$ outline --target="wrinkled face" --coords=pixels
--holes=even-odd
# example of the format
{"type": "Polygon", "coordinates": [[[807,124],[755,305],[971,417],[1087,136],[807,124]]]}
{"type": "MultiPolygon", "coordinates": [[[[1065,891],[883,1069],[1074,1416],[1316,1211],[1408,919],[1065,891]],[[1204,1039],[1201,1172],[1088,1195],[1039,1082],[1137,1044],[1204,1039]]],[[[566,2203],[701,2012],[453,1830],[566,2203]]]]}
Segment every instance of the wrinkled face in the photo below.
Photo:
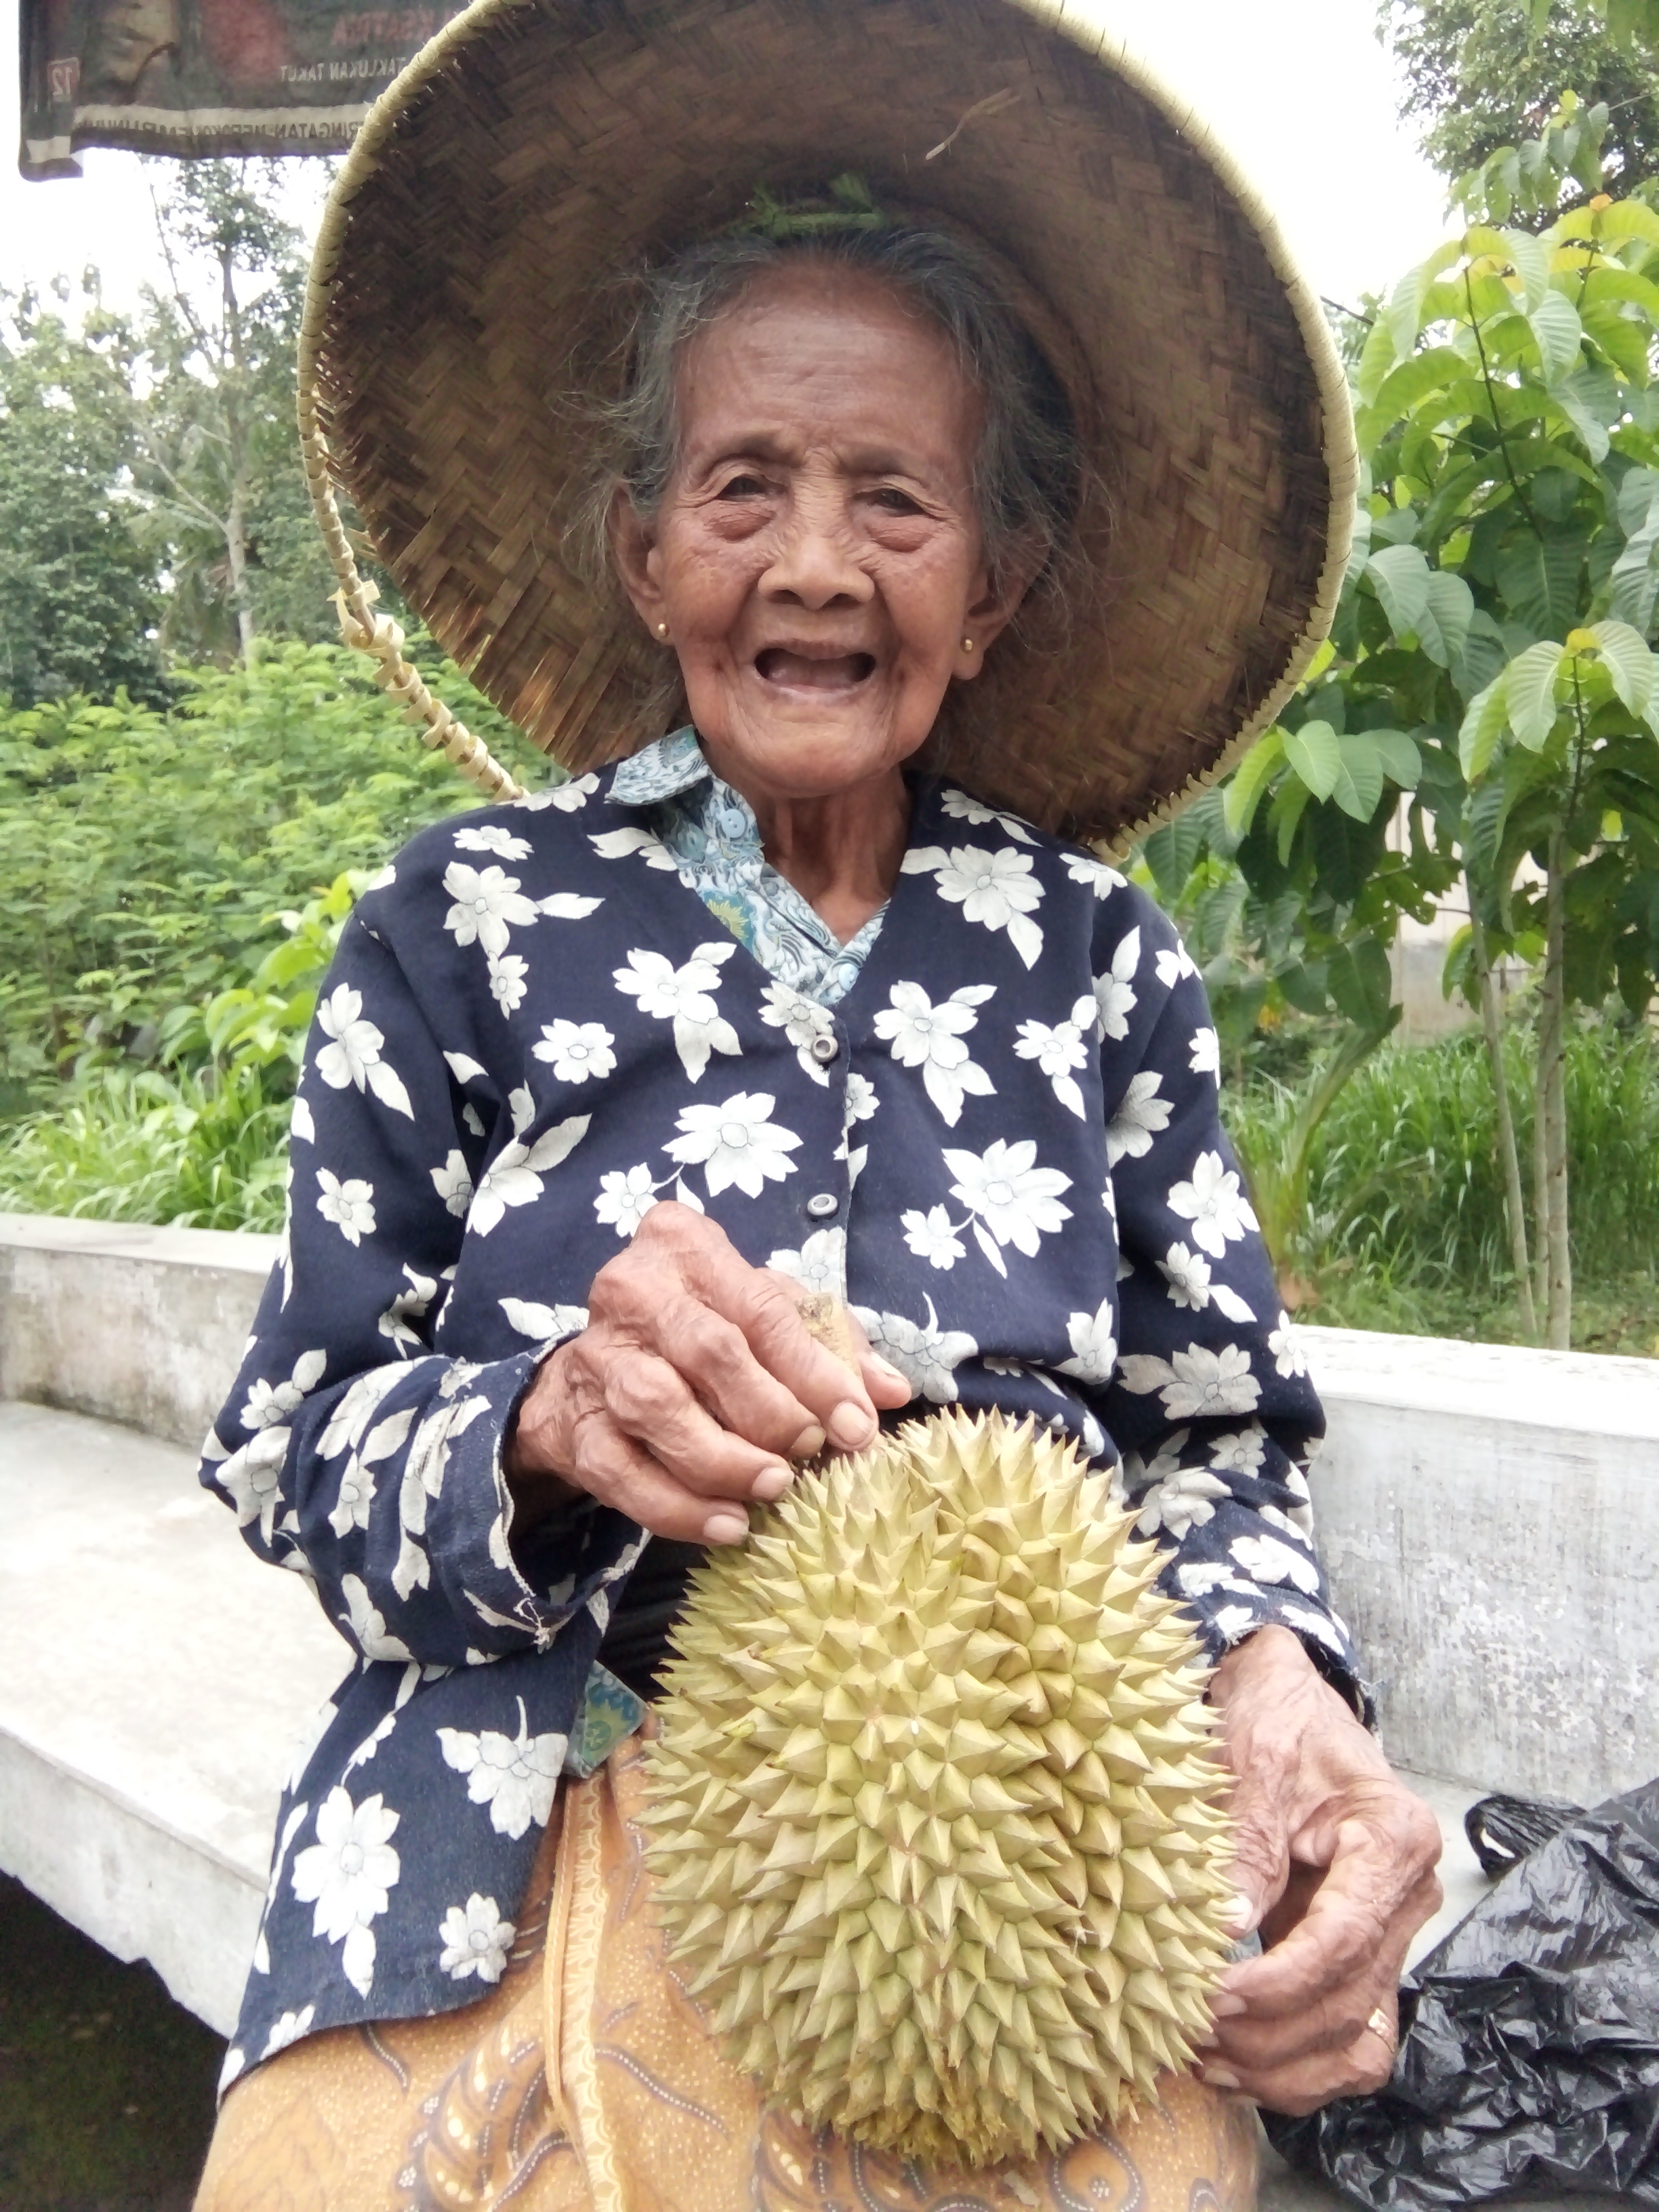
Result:
{"type": "Polygon", "coordinates": [[[678,653],[695,722],[715,770],[752,800],[823,797],[887,775],[926,740],[951,678],[976,676],[986,648],[1012,612],[991,587],[969,487],[981,405],[944,337],[877,279],[806,261],[769,274],[687,347],[678,378],[681,459],[656,516],[644,523],[622,501],[614,532],[619,568],[641,619],[678,653]]]}

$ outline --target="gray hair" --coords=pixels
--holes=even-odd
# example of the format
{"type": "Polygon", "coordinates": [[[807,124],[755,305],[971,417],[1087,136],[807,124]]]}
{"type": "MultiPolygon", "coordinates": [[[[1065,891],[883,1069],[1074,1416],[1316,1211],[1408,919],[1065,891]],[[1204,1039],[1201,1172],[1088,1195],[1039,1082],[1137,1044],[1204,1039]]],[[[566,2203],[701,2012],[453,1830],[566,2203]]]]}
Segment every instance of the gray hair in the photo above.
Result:
{"type": "Polygon", "coordinates": [[[624,390],[601,414],[601,465],[591,483],[582,519],[590,561],[605,546],[612,499],[621,488],[644,519],[656,514],[678,459],[677,371],[689,342],[735,306],[757,281],[783,265],[808,259],[867,273],[891,287],[940,331],[982,403],[985,416],[970,481],[988,566],[999,580],[1013,567],[1030,576],[1036,589],[1058,587],[1080,496],[1085,465],[1070,406],[1060,379],[1001,295],[988,270],[967,246],[943,233],[895,223],[780,238],[745,232],[703,240],[641,276],[633,325],[626,341],[624,390]]]}

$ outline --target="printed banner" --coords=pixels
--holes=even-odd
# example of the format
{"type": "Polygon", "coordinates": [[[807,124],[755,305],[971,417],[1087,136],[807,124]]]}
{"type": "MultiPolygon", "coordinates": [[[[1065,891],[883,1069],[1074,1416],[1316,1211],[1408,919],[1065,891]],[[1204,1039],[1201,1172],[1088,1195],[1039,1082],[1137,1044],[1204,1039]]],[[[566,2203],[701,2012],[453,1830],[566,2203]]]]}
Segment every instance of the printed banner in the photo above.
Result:
{"type": "Polygon", "coordinates": [[[86,146],[110,146],[183,156],[343,152],[375,97],[457,8],[441,4],[364,9],[347,0],[21,0],[21,171],[31,178],[79,173],[76,154],[86,146]]]}

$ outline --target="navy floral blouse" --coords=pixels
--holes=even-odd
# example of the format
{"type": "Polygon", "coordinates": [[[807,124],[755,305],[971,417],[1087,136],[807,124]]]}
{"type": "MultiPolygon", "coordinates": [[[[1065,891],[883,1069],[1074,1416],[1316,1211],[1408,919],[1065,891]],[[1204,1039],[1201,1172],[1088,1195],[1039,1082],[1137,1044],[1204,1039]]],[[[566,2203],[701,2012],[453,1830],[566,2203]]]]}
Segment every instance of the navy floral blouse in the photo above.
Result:
{"type": "Polygon", "coordinates": [[[1166,918],[1109,866],[945,784],[917,781],[908,848],[888,906],[845,948],[763,860],[752,817],[684,732],[609,771],[442,823],[416,837],[358,903],[321,997],[292,1120],[290,1224],[242,1368],[201,1469],[262,1558],[307,1577],[356,1659],[297,1757],[281,1804],[264,1915],[225,2081],[311,2031],[463,2006],[497,1979],[560,1775],[590,1763],[609,1678],[589,1675],[613,1606],[647,1540],[636,1524],[596,1504],[515,1536],[500,1455],[515,1408],[546,1351],[584,1326],[590,1280],[654,1204],[671,1197],[715,1219],[746,1257],[847,1297],[877,1348],[912,1382],[915,1411],[951,1401],[1035,1415],[1109,1467],[1213,1654],[1268,1621],[1290,1626],[1337,1680],[1352,1682],[1354,1658],[1312,1549],[1306,1468],[1323,1425],[1218,1115],[1218,1045],[1198,975],[1166,918]]]}

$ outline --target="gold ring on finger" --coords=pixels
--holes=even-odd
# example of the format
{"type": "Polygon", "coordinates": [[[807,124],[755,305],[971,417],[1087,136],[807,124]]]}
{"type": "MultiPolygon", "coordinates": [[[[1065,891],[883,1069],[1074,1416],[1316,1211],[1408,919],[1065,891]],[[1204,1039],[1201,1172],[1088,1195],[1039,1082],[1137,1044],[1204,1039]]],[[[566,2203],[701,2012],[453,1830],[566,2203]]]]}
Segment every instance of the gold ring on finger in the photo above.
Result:
{"type": "Polygon", "coordinates": [[[1397,2037],[1394,2024],[1385,2009],[1380,2006],[1373,2009],[1365,2024],[1365,2030],[1376,2035],[1386,2045],[1391,2055],[1397,2048],[1397,2037]]]}

